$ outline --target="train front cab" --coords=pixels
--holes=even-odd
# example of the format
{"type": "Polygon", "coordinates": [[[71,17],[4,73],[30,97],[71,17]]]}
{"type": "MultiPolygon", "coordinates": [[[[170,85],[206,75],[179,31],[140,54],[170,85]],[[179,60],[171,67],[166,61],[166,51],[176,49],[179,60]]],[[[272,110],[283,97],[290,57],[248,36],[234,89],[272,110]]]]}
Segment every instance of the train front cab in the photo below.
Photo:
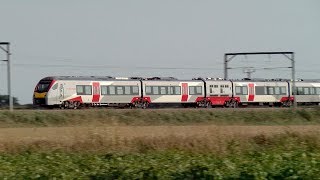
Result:
{"type": "Polygon", "coordinates": [[[52,92],[58,89],[58,85],[57,83],[55,84],[56,81],[52,78],[44,78],[39,81],[34,90],[33,97],[33,105],[36,106],[40,106],[44,107],[50,105],[52,105],[50,99],[52,92]]]}

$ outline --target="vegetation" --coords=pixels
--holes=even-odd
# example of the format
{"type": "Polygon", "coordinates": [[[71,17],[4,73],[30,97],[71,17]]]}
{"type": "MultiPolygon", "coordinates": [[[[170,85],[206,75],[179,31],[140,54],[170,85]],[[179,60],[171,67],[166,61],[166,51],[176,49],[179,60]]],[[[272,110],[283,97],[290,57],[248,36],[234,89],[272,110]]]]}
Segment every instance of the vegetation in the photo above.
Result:
{"type": "Polygon", "coordinates": [[[320,112],[318,108],[312,109],[259,109],[255,110],[247,109],[164,109],[157,110],[151,109],[96,109],[74,110],[19,110],[11,112],[4,110],[0,112],[0,179],[287,179],[320,179],[320,138],[318,128],[320,121],[320,112]]]}
{"type": "Polygon", "coordinates": [[[86,125],[100,123],[98,124],[117,125],[175,125],[204,124],[231,125],[269,125],[316,124],[320,124],[320,108],[306,109],[300,109],[296,110],[290,109],[253,109],[223,109],[161,109],[160,110],[150,109],[143,110],[139,109],[92,109],[70,110],[39,110],[35,111],[31,110],[18,110],[13,112],[7,111],[0,111],[0,126],[5,127],[43,126],[86,125]]]}
{"type": "Polygon", "coordinates": [[[281,179],[285,178],[292,179],[320,179],[320,163],[319,136],[308,137],[297,134],[288,133],[286,134],[269,137],[257,136],[251,139],[249,143],[251,148],[239,148],[236,142],[229,141],[229,146],[226,148],[224,153],[197,151],[190,149],[181,150],[176,148],[168,149],[156,149],[148,147],[141,143],[142,149],[146,149],[140,152],[87,153],[58,151],[42,152],[29,150],[18,153],[2,153],[0,156],[0,178],[5,179],[51,179],[55,178],[62,179],[169,179],[281,179]]]}
{"type": "MultiPolygon", "coordinates": [[[[9,102],[9,96],[7,95],[0,95],[0,106],[1,108],[6,107],[8,106],[9,102]]],[[[16,105],[20,105],[17,98],[15,97],[13,97],[13,104],[16,105]]]]}

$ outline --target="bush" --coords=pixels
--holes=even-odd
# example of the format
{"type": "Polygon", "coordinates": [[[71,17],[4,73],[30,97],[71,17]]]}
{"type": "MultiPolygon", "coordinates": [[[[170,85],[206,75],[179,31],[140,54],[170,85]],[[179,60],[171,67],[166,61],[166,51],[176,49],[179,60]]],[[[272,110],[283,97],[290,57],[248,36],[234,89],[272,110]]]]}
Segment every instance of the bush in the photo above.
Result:
{"type": "Polygon", "coordinates": [[[12,155],[4,154],[0,156],[0,177],[4,179],[51,179],[55,178],[62,179],[164,179],[281,179],[285,178],[294,179],[316,179],[320,177],[320,153],[311,153],[300,151],[285,152],[277,150],[273,151],[252,152],[241,156],[232,155],[225,157],[219,157],[213,154],[203,154],[180,152],[175,151],[155,152],[143,154],[108,154],[104,155],[86,154],[46,153],[27,153],[16,155],[12,155]]]}

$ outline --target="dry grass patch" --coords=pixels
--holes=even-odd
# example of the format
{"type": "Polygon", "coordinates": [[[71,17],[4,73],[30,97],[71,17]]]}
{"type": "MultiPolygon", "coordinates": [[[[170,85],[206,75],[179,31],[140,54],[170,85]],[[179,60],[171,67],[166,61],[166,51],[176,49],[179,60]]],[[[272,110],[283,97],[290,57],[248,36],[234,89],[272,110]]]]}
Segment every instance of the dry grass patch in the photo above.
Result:
{"type": "Polygon", "coordinates": [[[156,150],[180,150],[196,152],[212,152],[221,154],[230,153],[239,153],[246,150],[258,147],[265,147],[274,145],[288,139],[295,140],[296,137],[303,142],[312,143],[316,145],[320,144],[320,138],[319,126],[217,126],[211,125],[209,126],[117,126],[109,127],[105,126],[101,127],[70,127],[48,128],[2,128],[0,134],[0,151],[5,152],[38,151],[55,151],[80,152],[95,152],[99,153],[114,152],[144,152],[156,150]]]}

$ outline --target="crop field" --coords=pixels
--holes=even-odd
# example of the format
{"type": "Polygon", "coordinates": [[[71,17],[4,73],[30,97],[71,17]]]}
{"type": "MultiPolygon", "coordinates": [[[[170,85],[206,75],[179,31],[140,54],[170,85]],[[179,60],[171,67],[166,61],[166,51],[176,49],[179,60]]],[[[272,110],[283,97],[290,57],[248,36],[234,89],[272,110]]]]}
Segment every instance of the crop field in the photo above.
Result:
{"type": "Polygon", "coordinates": [[[78,110],[70,111],[56,110],[52,111],[40,110],[0,111],[0,179],[154,179],[281,179],[285,178],[294,179],[320,179],[320,113],[317,109],[265,109],[257,110],[243,109],[194,109],[128,110],[118,109],[78,110]]]}

